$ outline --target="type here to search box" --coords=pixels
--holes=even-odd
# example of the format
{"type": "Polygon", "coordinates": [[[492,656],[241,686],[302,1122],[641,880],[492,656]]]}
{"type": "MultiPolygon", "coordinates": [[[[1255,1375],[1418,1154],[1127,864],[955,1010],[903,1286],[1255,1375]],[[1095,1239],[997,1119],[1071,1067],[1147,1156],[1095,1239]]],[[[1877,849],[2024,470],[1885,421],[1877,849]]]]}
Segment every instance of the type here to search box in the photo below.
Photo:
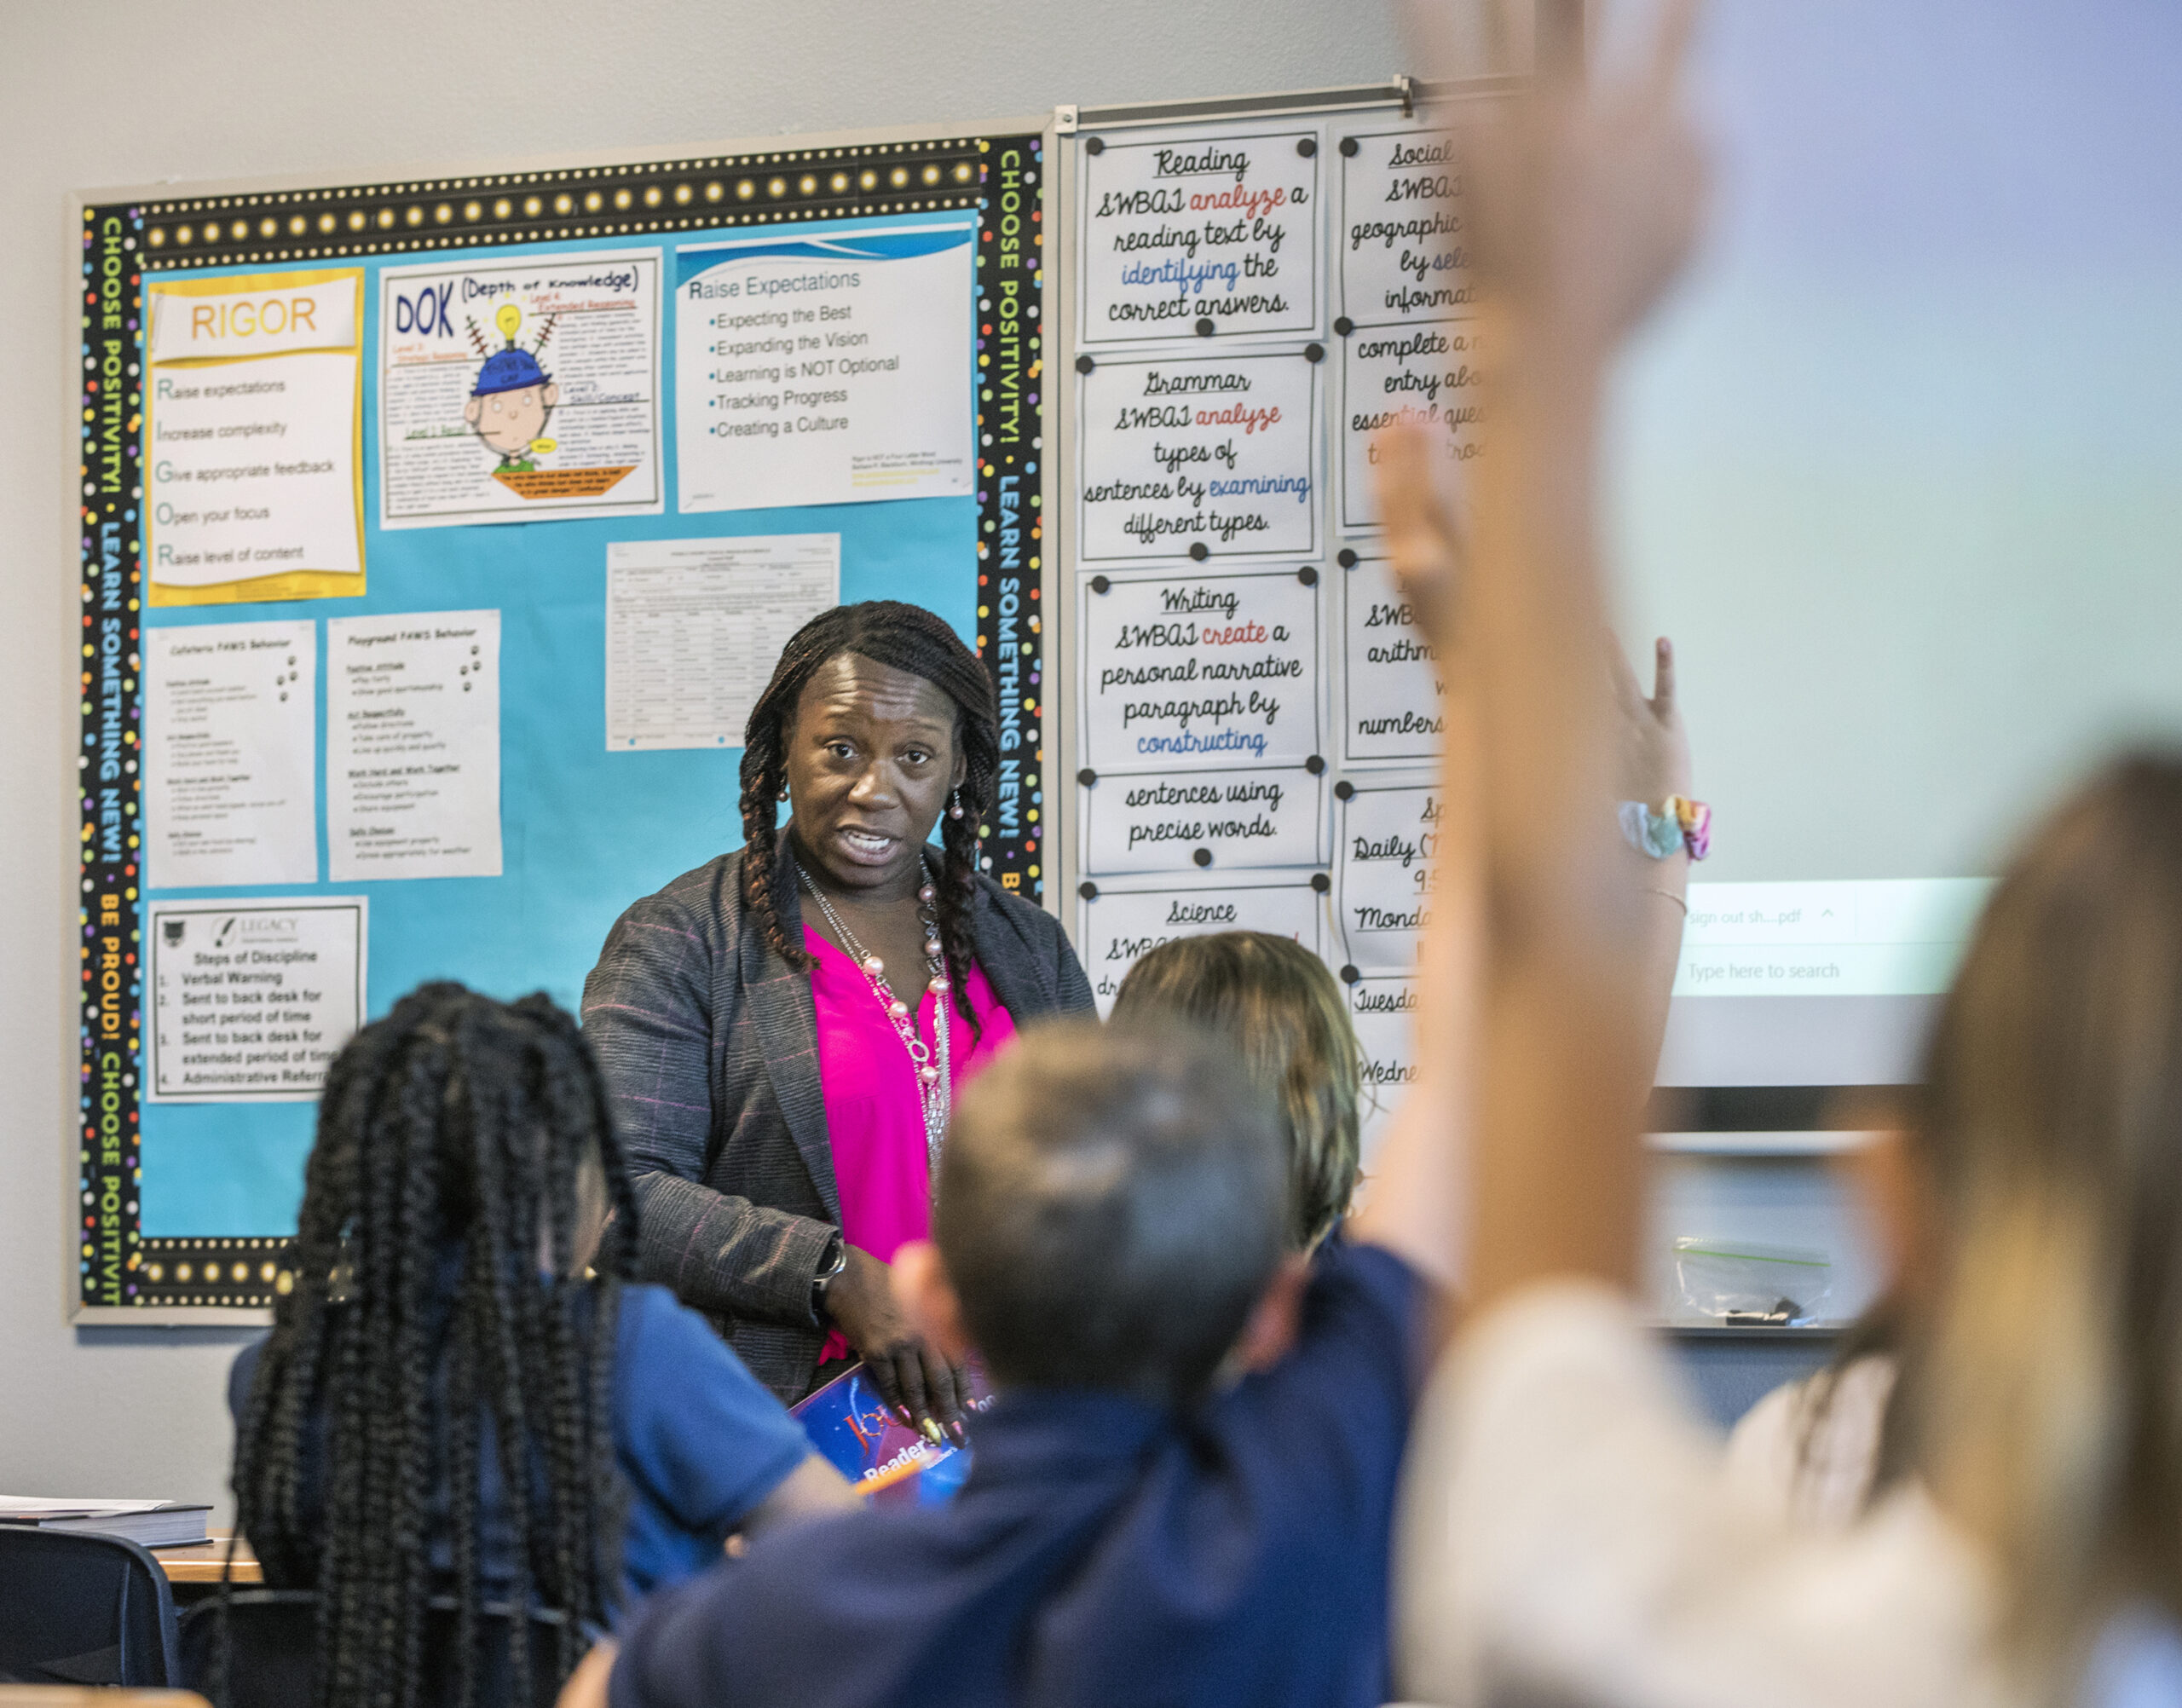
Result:
{"type": "Polygon", "coordinates": [[[1992,884],[1983,878],[1692,884],[1688,892],[1689,914],[1674,992],[1678,997],[1717,995],[1934,995],[1947,990],[1992,884]]]}

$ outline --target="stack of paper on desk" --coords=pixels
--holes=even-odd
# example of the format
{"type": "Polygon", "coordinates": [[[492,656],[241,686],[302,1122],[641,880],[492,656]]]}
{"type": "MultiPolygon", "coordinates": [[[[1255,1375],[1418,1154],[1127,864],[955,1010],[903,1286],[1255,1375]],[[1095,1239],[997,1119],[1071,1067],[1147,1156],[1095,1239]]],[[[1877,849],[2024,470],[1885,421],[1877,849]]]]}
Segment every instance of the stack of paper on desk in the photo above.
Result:
{"type": "Polygon", "coordinates": [[[209,1540],[205,1526],[210,1505],[173,1502],[139,1500],[85,1500],[0,1496],[0,1523],[57,1530],[89,1531],[121,1536],[148,1548],[200,1544],[209,1540]]]}

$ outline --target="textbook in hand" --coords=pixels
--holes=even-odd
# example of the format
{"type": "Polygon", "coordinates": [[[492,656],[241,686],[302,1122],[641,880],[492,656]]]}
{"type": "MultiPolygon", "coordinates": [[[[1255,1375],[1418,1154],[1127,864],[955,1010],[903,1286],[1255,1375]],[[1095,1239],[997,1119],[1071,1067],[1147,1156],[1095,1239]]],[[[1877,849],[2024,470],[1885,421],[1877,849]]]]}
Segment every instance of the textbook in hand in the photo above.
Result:
{"type": "MultiPolygon", "coordinates": [[[[816,1451],[876,1504],[938,1504],[950,1498],[967,1478],[972,1461],[972,1451],[947,1442],[936,1445],[895,1417],[858,1364],[790,1408],[816,1451]]],[[[980,1412],[991,1404],[992,1394],[981,1368],[973,1360],[969,1368],[969,1411],[980,1412]]]]}

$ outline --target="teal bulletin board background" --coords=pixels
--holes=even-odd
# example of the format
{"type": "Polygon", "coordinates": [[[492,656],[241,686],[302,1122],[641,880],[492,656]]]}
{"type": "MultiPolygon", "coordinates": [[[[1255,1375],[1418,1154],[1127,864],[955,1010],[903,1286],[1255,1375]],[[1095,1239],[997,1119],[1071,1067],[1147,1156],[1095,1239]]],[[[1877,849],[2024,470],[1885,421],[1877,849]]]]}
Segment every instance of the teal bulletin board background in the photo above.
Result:
{"type": "MultiPolygon", "coordinates": [[[[366,269],[363,431],[366,597],[145,610],[147,627],[308,618],[318,624],[319,869],[326,870],[325,753],[327,617],[488,608],[501,611],[502,877],[250,886],[248,895],[366,894],[370,899],[368,1011],[376,1018],[420,981],[452,978],[504,999],[540,989],[572,1010],[608,929],[627,903],[741,843],[736,749],[609,753],[604,733],[606,547],[618,540],[832,532],[840,536],[840,598],[901,597],[933,609],[974,645],[978,510],[975,496],[678,515],[673,250],[754,233],[745,226],[491,248],[481,260],[656,246],[662,251],[660,430],[667,506],[660,516],[381,530],[378,450],[379,283],[384,268],[459,257],[459,250],[359,258],[366,269]]],[[[277,1237],[292,1232],[316,1105],[183,1105],[144,1103],[141,1112],[141,1232],[143,1238],[277,1237]]],[[[805,240],[872,224],[961,223],[955,211],[796,223],[793,234],[805,240]]],[[[193,269],[193,277],[297,270],[292,264],[193,269]]],[[[148,898],[235,896],[234,889],[149,889],[148,898]]]]}

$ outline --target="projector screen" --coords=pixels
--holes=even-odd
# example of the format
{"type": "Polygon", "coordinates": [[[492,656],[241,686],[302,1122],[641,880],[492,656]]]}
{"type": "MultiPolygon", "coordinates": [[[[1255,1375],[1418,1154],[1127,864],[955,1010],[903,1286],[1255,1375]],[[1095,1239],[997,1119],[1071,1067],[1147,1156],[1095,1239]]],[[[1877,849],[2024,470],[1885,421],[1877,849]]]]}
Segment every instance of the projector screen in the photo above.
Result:
{"type": "Polygon", "coordinates": [[[2182,730],[2182,9],[2152,0],[1920,0],[1917,5],[1737,0],[1709,9],[1696,51],[1698,101],[1717,159],[1713,219],[1698,263],[1627,365],[1615,407],[1610,504],[1625,632],[1639,657],[1655,632],[1675,638],[1700,795],[1716,808],[1713,856],[1697,873],[1661,1084],[1719,1088],[1884,1084],[1913,1077],[1921,1034],[2012,836],[2116,742],[2182,730]]]}

